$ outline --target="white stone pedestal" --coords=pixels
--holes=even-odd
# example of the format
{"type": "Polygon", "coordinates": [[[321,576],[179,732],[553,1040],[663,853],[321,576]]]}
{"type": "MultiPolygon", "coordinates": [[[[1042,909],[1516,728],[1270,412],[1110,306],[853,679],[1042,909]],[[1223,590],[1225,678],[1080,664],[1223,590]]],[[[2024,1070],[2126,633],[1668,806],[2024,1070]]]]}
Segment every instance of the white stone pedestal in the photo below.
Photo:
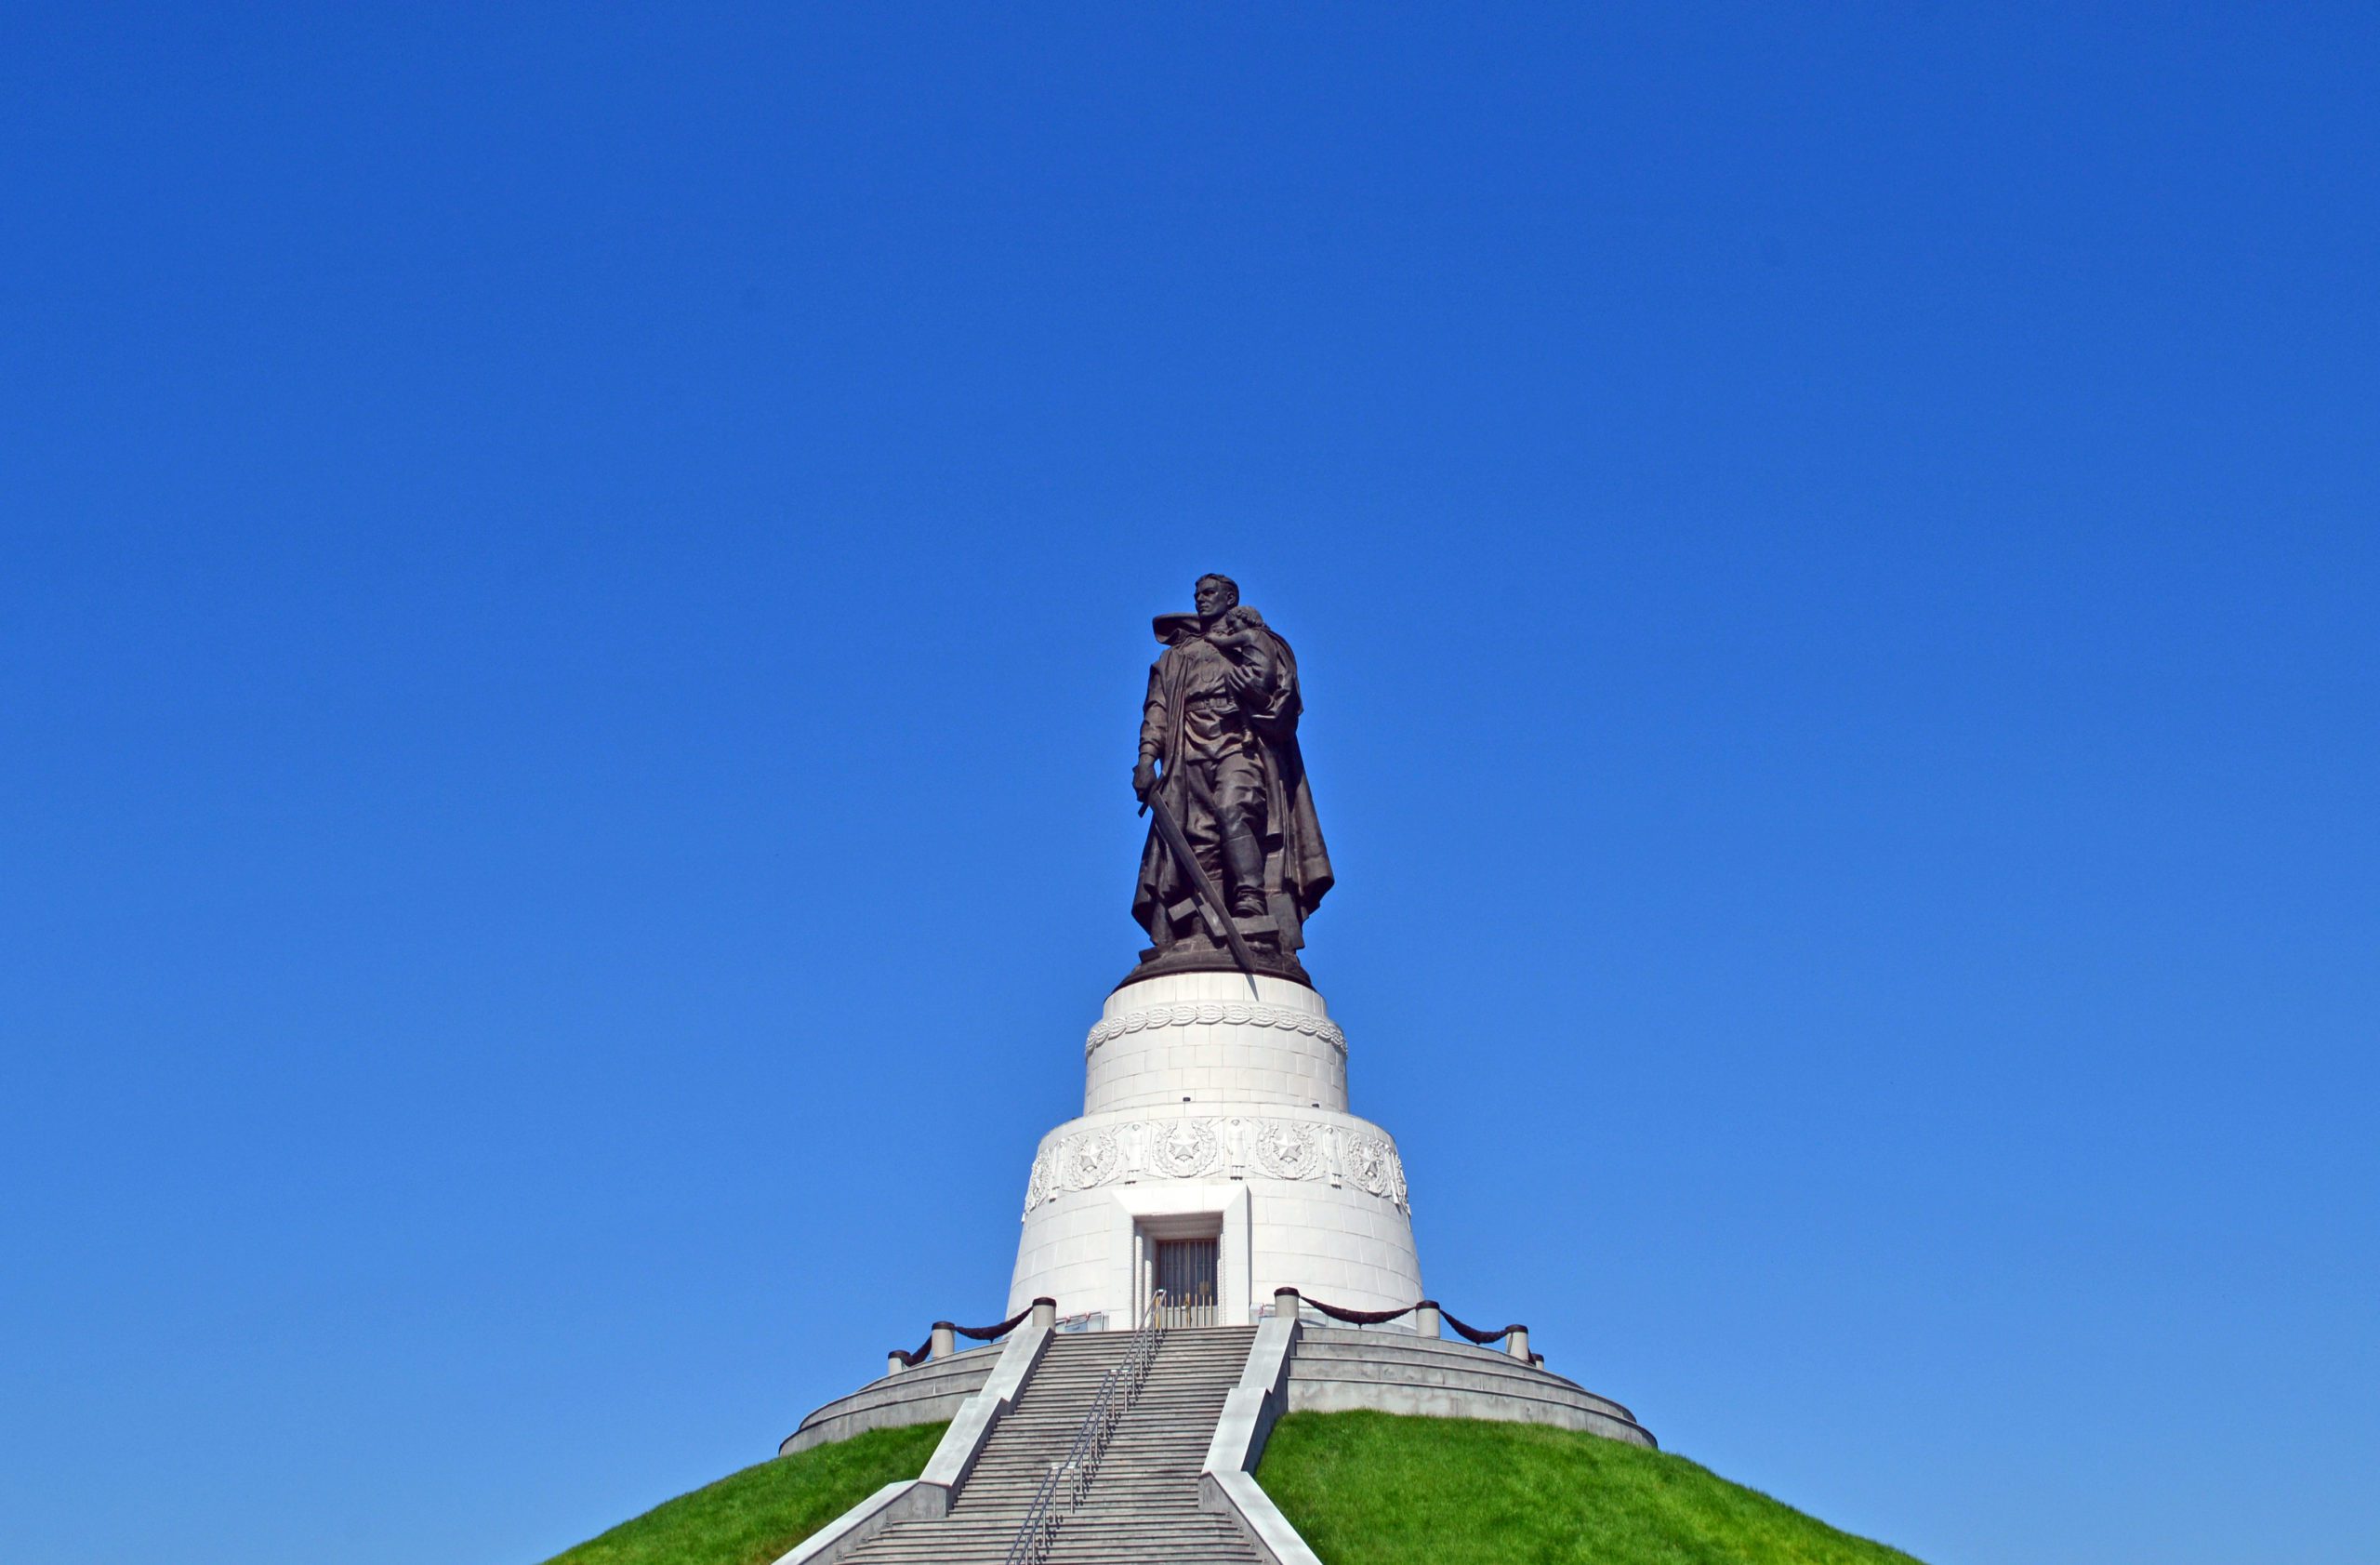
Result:
{"type": "Polygon", "coordinates": [[[1009,1305],[1012,1313],[1038,1295],[1055,1298],[1064,1316],[1103,1312],[1118,1327],[1136,1318],[1149,1295],[1154,1243],[1164,1239],[1217,1238],[1219,1324],[1248,1324],[1282,1287],[1359,1310],[1398,1308],[1423,1297],[1402,1163],[1387,1132],[1347,1112],[1346,1042],[1314,989],[1285,980],[1260,976],[1255,999],[1238,973],[1194,973],[1151,977],[1116,990],[1088,1039],[1084,1114],[1046,1134],[1033,1162],[1009,1305]]]}

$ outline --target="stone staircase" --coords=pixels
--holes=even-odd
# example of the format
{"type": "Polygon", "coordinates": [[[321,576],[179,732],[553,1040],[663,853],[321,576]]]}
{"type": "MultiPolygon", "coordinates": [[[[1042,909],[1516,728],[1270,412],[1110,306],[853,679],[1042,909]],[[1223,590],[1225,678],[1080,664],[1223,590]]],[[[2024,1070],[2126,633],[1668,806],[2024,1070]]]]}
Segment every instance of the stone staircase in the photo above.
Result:
{"type": "MultiPolygon", "coordinates": [[[[1228,1518],[1198,1510],[1200,1470],[1227,1394],[1240,1376],[1256,1333],[1251,1328],[1170,1329],[1161,1339],[1141,1395],[1117,1428],[1082,1504],[1065,1516],[1049,1558],[1053,1565],[1255,1565],[1258,1555],[1228,1518]]],[[[1106,1371],[1124,1360],[1130,1333],[1063,1333],[1051,1340],[1014,1406],[996,1426],[971,1477],[956,1493],[947,1517],[897,1522],[843,1557],[848,1565],[1002,1565],[1049,1466],[1064,1456],[1106,1371]]]]}

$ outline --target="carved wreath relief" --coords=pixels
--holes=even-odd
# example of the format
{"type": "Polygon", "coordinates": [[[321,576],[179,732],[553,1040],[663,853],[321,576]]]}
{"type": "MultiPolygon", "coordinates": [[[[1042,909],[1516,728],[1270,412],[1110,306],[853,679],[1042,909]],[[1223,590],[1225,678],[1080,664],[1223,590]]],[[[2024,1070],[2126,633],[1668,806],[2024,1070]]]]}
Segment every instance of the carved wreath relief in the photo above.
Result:
{"type": "Polygon", "coordinates": [[[1196,1121],[1176,1121],[1170,1128],[1157,1129],[1151,1134],[1150,1160],[1155,1171],[1176,1177],[1192,1177],[1206,1172],[1221,1155],[1221,1140],[1212,1123],[1196,1121]]]}
{"type": "Polygon", "coordinates": [[[1252,1143],[1256,1160],[1265,1173],[1276,1178],[1301,1179],[1317,1166],[1315,1133],[1312,1126],[1295,1121],[1271,1121],[1257,1131],[1252,1143]]]}
{"type": "Polygon", "coordinates": [[[1386,1138],[1348,1128],[1297,1120],[1233,1116],[1132,1121],[1074,1134],[1046,1144],[1032,1163],[1025,1208],[1026,1214],[1064,1191],[1083,1191],[1132,1177],[1193,1178],[1220,1174],[1243,1177],[1248,1174],[1289,1181],[1326,1179],[1334,1186],[1350,1186],[1409,1214],[1409,1198],[1398,1153],[1386,1138]]]}

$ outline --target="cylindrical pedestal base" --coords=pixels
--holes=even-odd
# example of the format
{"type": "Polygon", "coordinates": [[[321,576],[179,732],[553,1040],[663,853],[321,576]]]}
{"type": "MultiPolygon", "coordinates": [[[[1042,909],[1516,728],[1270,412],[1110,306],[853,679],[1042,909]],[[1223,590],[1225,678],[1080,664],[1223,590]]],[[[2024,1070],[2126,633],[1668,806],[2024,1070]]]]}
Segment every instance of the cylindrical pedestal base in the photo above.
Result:
{"type": "Polygon", "coordinates": [[[1314,990],[1267,978],[1255,997],[1236,975],[1195,974],[1148,980],[1117,990],[1088,1041],[1089,1112],[1047,1134],[1032,1165],[1010,1310],[1038,1295],[1055,1296],[1064,1316],[1104,1315],[1117,1326],[1137,1319],[1158,1289],[1194,1312],[1176,1323],[1248,1324],[1282,1287],[1359,1310],[1399,1308],[1421,1296],[1404,1172],[1393,1140],[1381,1127],[1345,1112],[1344,1042],[1314,990]]]}

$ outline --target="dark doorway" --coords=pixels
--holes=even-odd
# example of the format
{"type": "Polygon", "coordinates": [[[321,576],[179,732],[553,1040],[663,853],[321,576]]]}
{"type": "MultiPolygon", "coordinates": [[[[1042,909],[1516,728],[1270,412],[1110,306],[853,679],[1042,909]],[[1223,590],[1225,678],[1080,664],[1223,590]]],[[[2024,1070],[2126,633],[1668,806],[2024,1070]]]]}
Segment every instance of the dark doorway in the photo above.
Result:
{"type": "Polygon", "coordinates": [[[1209,1238],[1157,1240],[1156,1286],[1162,1292],[1161,1320],[1168,1327],[1204,1327],[1217,1324],[1218,1240],[1209,1238]]]}

